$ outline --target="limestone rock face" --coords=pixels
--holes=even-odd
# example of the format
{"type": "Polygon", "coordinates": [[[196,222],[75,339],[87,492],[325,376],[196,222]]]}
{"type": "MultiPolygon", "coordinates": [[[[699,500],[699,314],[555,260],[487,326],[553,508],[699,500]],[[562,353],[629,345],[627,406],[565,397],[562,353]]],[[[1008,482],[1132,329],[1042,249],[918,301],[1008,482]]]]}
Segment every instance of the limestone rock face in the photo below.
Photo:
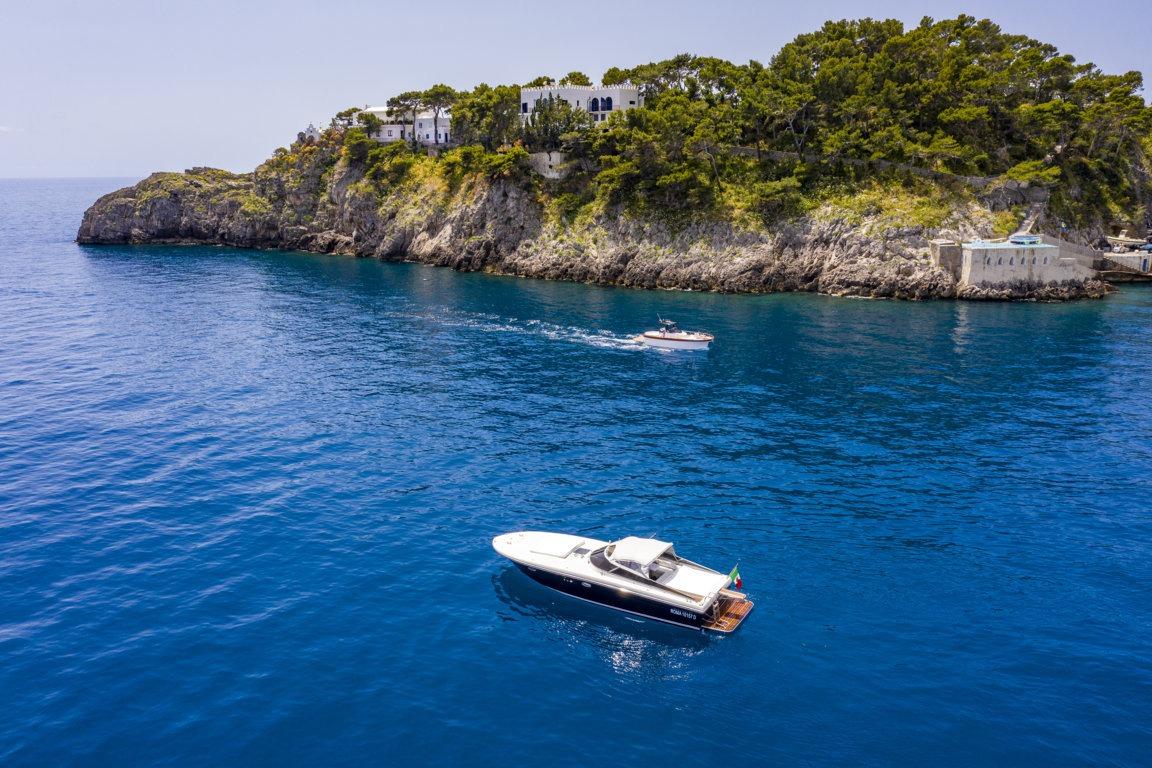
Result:
{"type": "MultiPolygon", "coordinates": [[[[958,288],[954,276],[931,265],[927,243],[942,233],[921,228],[888,229],[830,218],[808,217],[756,232],[721,222],[691,224],[674,230],[662,223],[618,215],[567,226],[546,214],[537,190],[526,184],[473,178],[454,191],[438,187],[381,189],[330,149],[326,162],[322,152],[309,163],[286,168],[267,163],[249,175],[204,168],[153,175],[135,185],[99,198],[85,214],[76,238],[79,243],[171,243],[293,249],[417,262],[463,270],[633,287],[738,292],[810,291],[840,296],[911,299],[956,298],[984,300],[1064,300],[1105,294],[1108,286],[1099,282],[1041,287],[1014,284],[995,288],[958,288]]],[[[980,226],[964,218],[950,223],[945,235],[979,234],[980,226]]]]}
{"type": "Polygon", "coordinates": [[[86,211],[76,241],[83,243],[207,243],[249,247],[276,247],[281,245],[281,234],[266,202],[254,194],[251,175],[236,175],[209,169],[193,169],[182,174],[156,173],[132,187],[114,192],[99,199],[86,211]]]}

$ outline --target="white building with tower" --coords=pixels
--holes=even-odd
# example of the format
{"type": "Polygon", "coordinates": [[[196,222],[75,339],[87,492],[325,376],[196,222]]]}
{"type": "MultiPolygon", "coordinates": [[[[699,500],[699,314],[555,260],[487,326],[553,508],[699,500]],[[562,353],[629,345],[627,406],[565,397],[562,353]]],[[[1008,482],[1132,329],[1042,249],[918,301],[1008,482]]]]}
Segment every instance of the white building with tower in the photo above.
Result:
{"type": "Polygon", "coordinates": [[[565,102],[574,108],[589,111],[594,122],[603,122],[613,111],[624,111],[642,105],[638,87],[628,85],[596,86],[550,85],[546,86],[521,88],[521,105],[520,114],[522,122],[527,122],[538,105],[549,98],[557,99],[565,102]]]}

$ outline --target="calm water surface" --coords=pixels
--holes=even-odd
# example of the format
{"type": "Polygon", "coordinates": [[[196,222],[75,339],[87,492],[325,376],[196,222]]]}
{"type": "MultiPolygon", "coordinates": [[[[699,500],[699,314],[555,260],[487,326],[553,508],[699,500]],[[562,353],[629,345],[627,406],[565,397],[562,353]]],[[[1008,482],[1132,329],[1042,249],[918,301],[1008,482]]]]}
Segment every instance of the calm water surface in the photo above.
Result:
{"type": "Polygon", "coordinates": [[[747,297],[628,291],[485,276],[348,258],[207,248],[80,248],[71,242],[83,208],[119,181],[0,181],[0,757],[2,765],[588,765],[605,760],[628,765],[1149,765],[1152,745],[1152,291],[1134,286],[1107,300],[1063,305],[863,302],[802,295],[747,297]],[[530,582],[490,550],[492,535],[521,528],[667,537],[690,557],[726,570],[736,561],[758,606],[739,633],[721,638],[644,622],[571,600],[530,582]],[[662,313],[719,336],[708,354],[644,352],[624,342],[662,313]]]}

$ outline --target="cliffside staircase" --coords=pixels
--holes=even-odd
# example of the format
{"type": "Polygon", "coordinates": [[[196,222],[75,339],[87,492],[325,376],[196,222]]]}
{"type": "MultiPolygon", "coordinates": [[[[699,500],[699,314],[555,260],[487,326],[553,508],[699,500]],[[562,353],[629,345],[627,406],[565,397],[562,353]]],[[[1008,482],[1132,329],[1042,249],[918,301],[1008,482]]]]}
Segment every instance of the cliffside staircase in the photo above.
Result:
{"type": "Polygon", "coordinates": [[[1041,216],[1045,213],[1047,206],[1047,201],[1033,202],[1029,207],[1021,224],[1017,231],[1021,233],[1032,233],[1041,216]]]}

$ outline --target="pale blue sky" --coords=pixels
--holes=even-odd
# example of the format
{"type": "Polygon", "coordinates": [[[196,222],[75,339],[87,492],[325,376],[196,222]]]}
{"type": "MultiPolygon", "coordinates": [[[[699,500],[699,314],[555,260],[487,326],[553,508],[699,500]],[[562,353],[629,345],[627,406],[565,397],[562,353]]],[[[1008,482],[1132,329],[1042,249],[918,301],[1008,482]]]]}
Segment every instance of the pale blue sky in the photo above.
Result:
{"type": "Polygon", "coordinates": [[[1137,68],[1152,76],[1152,4],[1143,0],[982,0],[775,2],[725,0],[638,2],[596,0],[548,4],[491,0],[459,3],[455,0],[388,2],[266,0],[105,0],[101,2],[0,0],[0,177],[53,176],[135,176],[204,164],[246,172],[312,121],[319,125],[344,106],[380,103],[400,91],[442,81],[464,89],[478,82],[512,82],[579,69],[596,78],[610,65],[630,66],[687,51],[743,62],[752,57],[766,62],[782,44],[831,18],[894,17],[915,25],[924,14],[943,19],[963,12],[992,19],[1009,31],[1029,34],[1113,73],[1137,68]]]}

